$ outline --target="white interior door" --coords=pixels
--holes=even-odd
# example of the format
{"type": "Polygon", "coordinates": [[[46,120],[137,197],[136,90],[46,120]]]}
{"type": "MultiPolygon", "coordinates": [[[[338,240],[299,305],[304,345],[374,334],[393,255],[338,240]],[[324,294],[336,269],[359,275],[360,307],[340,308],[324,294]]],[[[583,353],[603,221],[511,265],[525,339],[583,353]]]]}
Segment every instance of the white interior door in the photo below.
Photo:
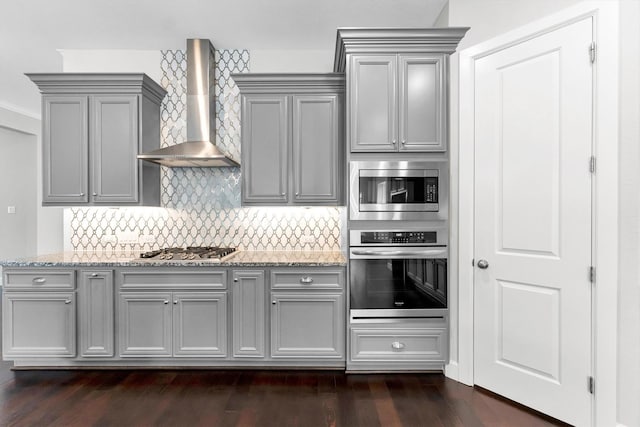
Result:
{"type": "Polygon", "coordinates": [[[591,421],[591,396],[587,386],[591,368],[591,284],[589,278],[591,259],[591,177],[589,163],[592,152],[592,66],[588,50],[592,39],[592,19],[588,18],[491,54],[475,62],[475,168],[474,383],[573,425],[589,425],[591,421]]]}

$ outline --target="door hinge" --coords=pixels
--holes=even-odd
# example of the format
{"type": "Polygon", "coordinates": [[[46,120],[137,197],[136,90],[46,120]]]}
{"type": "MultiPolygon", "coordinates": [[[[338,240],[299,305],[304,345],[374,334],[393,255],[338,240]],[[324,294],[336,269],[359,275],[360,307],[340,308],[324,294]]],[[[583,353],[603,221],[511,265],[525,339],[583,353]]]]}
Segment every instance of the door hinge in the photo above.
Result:
{"type": "Polygon", "coordinates": [[[596,275],[595,267],[591,266],[589,268],[589,280],[591,283],[595,283],[596,275]]]}
{"type": "Polygon", "coordinates": [[[589,48],[590,59],[591,63],[594,63],[596,59],[596,42],[594,41],[592,41],[589,48]]]}
{"type": "Polygon", "coordinates": [[[589,162],[589,170],[591,173],[595,173],[596,171],[596,160],[595,156],[591,156],[589,162]]]}
{"type": "Polygon", "coordinates": [[[590,394],[594,394],[595,388],[595,381],[593,377],[589,375],[588,380],[588,389],[590,394]]]}

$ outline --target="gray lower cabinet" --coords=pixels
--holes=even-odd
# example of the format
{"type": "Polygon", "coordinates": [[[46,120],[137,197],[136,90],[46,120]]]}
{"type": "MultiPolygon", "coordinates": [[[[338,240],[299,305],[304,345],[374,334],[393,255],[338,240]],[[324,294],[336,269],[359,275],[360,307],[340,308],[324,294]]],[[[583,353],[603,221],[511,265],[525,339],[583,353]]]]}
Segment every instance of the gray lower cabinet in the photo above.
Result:
{"type": "Polygon", "coordinates": [[[159,148],[160,140],[160,102],[167,92],[144,74],[55,73],[51,74],[28,74],[43,93],[43,206],[94,205],[98,206],[119,205],[141,205],[160,206],[160,171],[158,165],[142,163],[136,157],[139,153],[159,148]]]}
{"type": "Polygon", "coordinates": [[[114,326],[115,322],[114,315],[114,289],[113,272],[109,270],[81,270],[78,274],[79,285],[78,290],[79,303],[78,308],[79,356],[88,358],[101,357],[114,357],[114,326]]]}
{"type": "Polygon", "coordinates": [[[265,358],[266,354],[265,338],[266,334],[265,309],[265,272],[261,270],[250,270],[246,271],[233,271],[232,295],[233,353],[233,358],[265,358]]]}
{"type": "Polygon", "coordinates": [[[351,371],[366,370],[399,371],[410,369],[425,370],[442,370],[448,359],[448,326],[447,315],[423,318],[375,319],[352,319],[349,329],[350,336],[349,340],[350,348],[347,369],[351,371]]]}
{"type": "Polygon", "coordinates": [[[3,358],[10,360],[21,358],[71,358],[76,356],[76,311],[75,272],[71,270],[54,270],[27,269],[23,270],[4,270],[3,313],[2,325],[3,333],[3,358]]]}
{"type": "Polygon", "coordinates": [[[340,359],[344,358],[344,302],[342,293],[312,293],[308,292],[286,293],[271,292],[271,358],[323,358],[340,359]]]}
{"type": "Polygon", "coordinates": [[[331,359],[344,360],[345,334],[344,269],[320,268],[290,268],[288,269],[272,269],[271,274],[271,317],[271,358],[276,359],[288,358],[293,359],[298,358],[331,359]]]}
{"type": "Polygon", "coordinates": [[[121,292],[119,296],[119,322],[118,329],[121,357],[226,357],[226,292],[183,292],[135,292],[129,293],[121,292]]]}
{"type": "Polygon", "coordinates": [[[10,359],[18,357],[75,357],[76,350],[75,292],[8,292],[3,295],[3,343],[4,357],[10,359]]]}
{"type": "Polygon", "coordinates": [[[239,74],[232,76],[240,89],[242,97],[242,205],[342,205],[343,159],[343,110],[344,76],[335,74],[239,74]]]}

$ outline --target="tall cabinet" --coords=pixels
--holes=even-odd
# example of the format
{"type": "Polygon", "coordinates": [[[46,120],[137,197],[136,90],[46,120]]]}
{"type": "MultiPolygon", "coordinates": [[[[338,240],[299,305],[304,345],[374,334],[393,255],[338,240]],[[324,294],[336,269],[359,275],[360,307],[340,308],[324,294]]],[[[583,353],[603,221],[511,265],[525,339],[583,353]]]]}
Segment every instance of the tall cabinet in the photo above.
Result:
{"type": "Polygon", "coordinates": [[[54,73],[50,74],[27,74],[42,92],[43,156],[43,206],[86,205],[160,205],[160,176],[159,166],[137,160],[137,154],[159,148],[160,142],[160,103],[167,92],[145,74],[54,73]]]}
{"type": "Polygon", "coordinates": [[[344,76],[337,74],[238,74],[232,75],[242,94],[242,205],[340,205],[343,198],[343,128],[344,76]]]}

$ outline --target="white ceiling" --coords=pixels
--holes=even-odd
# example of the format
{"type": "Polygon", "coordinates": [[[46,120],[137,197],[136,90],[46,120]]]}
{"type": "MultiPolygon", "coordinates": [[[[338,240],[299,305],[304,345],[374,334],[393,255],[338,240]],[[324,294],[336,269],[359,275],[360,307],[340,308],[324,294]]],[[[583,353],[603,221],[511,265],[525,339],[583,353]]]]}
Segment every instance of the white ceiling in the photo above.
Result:
{"type": "Polygon", "coordinates": [[[175,1],[167,0],[22,0],[3,2],[0,30],[0,105],[32,115],[39,115],[40,103],[37,88],[22,74],[26,72],[57,72],[62,70],[62,59],[56,49],[183,49],[187,38],[209,38],[217,48],[323,50],[333,50],[337,27],[427,27],[433,24],[447,0],[186,0],[175,1]]]}

